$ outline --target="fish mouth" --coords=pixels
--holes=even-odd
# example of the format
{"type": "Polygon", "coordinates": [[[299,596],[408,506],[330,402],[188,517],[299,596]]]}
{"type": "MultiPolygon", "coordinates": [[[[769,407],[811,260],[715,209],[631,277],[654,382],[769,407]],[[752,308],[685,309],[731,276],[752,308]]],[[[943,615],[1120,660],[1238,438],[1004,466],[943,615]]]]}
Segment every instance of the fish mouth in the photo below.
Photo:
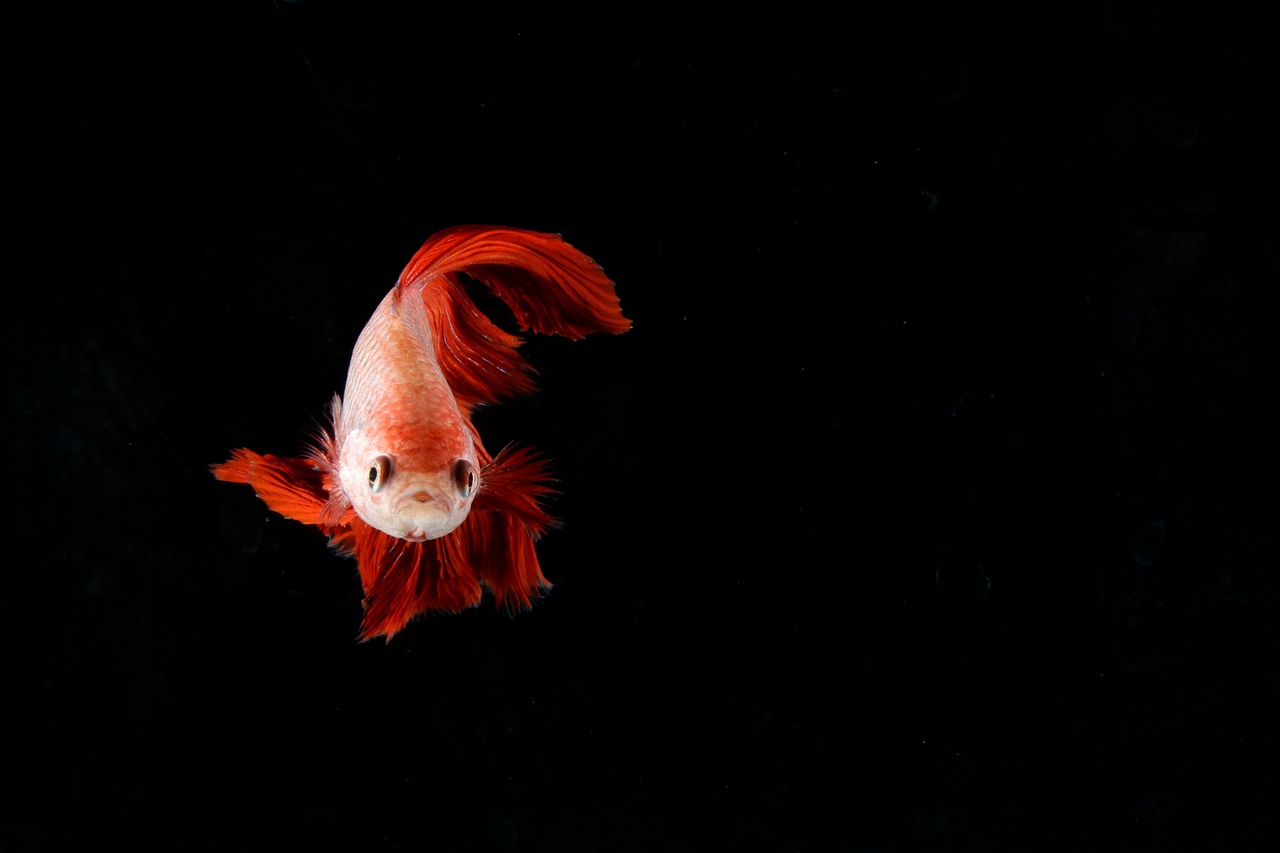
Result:
{"type": "Polygon", "coordinates": [[[395,535],[408,541],[418,543],[446,535],[459,525],[466,514],[437,489],[419,484],[406,489],[394,504],[399,529],[395,535]]]}
{"type": "Polygon", "coordinates": [[[435,508],[448,507],[449,503],[439,489],[427,484],[417,484],[403,490],[395,500],[396,505],[402,510],[410,511],[424,509],[431,507],[435,508]]]}

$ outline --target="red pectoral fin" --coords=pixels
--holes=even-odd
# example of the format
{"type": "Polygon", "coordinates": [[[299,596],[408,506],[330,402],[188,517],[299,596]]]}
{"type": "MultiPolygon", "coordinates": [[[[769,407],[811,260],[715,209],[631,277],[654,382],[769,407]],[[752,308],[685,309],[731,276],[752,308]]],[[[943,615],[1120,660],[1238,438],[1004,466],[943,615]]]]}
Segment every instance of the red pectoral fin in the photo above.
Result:
{"type": "Polygon", "coordinates": [[[506,612],[525,611],[552,586],[541,572],[534,544],[541,534],[558,524],[541,506],[540,499],[554,491],[547,481],[546,462],[527,448],[506,447],[483,469],[481,490],[477,495],[468,519],[454,534],[456,541],[452,546],[464,551],[485,587],[493,594],[497,605],[506,612]]]}
{"type": "Polygon", "coordinates": [[[320,514],[329,497],[324,485],[324,474],[312,460],[262,455],[242,447],[234,451],[229,461],[209,466],[216,479],[227,482],[248,484],[270,509],[285,517],[308,524],[321,525],[320,514]]]}
{"type": "Polygon", "coordinates": [[[547,468],[547,460],[531,448],[507,445],[482,469],[481,486],[473,503],[472,512],[498,512],[514,517],[535,541],[544,531],[557,527],[558,523],[542,506],[541,500],[555,492],[547,468]]]}

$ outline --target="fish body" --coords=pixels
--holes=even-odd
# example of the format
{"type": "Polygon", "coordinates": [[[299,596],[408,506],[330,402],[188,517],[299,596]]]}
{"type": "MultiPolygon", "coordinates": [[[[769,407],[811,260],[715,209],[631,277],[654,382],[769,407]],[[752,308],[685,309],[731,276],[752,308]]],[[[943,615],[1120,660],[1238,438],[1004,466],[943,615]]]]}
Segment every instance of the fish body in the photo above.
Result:
{"type": "Polygon", "coordinates": [[[240,448],[210,470],[218,480],[249,484],[268,507],[286,517],[320,528],[337,551],[356,557],[365,595],[361,638],[391,637],[414,617],[428,611],[457,612],[478,604],[486,588],[505,611],[525,610],[550,587],[540,569],[533,542],[556,523],[540,503],[550,491],[543,459],[526,448],[507,447],[494,456],[486,449],[471,417],[476,408],[533,389],[530,367],[517,352],[522,339],[495,326],[466,294],[460,274],[482,282],[509,306],[520,330],[578,338],[594,332],[622,333],[628,329],[613,284],[596,263],[554,234],[489,226],[461,226],[437,233],[423,244],[365,326],[355,345],[343,394],[334,397],[330,409],[331,428],[321,430],[302,457],[280,457],[240,448]]]}
{"type": "Polygon", "coordinates": [[[447,535],[466,519],[478,484],[480,463],[470,422],[457,404],[435,354],[435,338],[421,298],[412,291],[403,299],[395,289],[387,295],[364,328],[356,343],[343,396],[334,400],[332,409],[341,493],[365,522],[391,536],[419,542],[447,535]]]}

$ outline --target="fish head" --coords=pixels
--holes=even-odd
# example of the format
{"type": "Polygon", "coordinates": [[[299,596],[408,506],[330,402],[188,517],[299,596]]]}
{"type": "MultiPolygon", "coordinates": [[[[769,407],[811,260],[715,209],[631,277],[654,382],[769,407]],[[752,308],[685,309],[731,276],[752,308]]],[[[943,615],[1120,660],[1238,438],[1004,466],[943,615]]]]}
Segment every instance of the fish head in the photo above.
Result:
{"type": "Polygon", "coordinates": [[[357,432],[349,435],[340,452],[339,477],[344,493],[361,519],[375,528],[392,536],[416,542],[439,538],[452,532],[465,520],[480,484],[480,469],[474,445],[468,434],[455,440],[421,442],[397,441],[357,432]]]}

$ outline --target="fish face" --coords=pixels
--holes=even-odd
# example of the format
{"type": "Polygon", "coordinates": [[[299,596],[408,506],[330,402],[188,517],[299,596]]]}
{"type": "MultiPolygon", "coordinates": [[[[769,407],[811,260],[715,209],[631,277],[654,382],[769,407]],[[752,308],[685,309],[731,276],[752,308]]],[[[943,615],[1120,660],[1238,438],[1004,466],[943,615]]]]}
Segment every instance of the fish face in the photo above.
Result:
{"type": "Polygon", "coordinates": [[[389,535],[416,542],[439,538],[453,532],[466,518],[480,483],[480,471],[474,451],[469,447],[456,449],[453,453],[433,453],[425,459],[423,453],[401,452],[373,447],[354,453],[340,467],[340,477],[344,491],[358,515],[368,524],[389,535]]]}

